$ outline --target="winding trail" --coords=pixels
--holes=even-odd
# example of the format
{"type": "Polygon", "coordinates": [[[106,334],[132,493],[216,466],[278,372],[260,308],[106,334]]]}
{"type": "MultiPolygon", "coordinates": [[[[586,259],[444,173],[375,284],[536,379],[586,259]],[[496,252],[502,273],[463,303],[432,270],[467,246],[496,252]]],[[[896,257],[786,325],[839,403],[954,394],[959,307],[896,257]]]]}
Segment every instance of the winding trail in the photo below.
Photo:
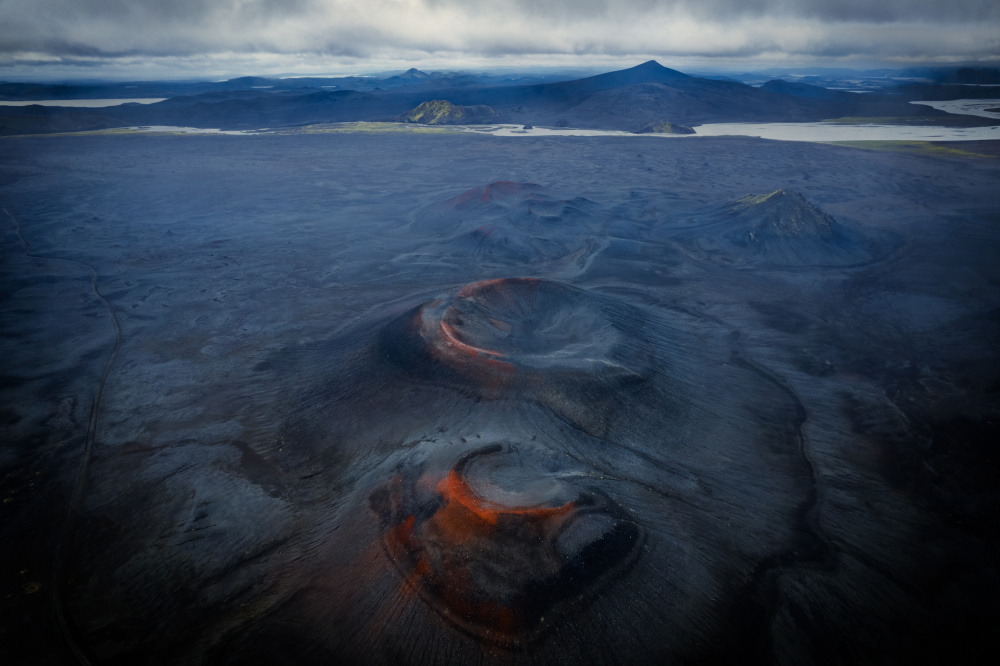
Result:
{"type": "Polygon", "coordinates": [[[69,554],[68,543],[80,519],[82,502],[91,458],[96,437],[99,411],[105,385],[123,343],[122,329],[114,308],[98,290],[96,270],[90,265],[79,260],[33,254],[30,245],[24,236],[18,219],[5,208],[2,210],[14,224],[17,235],[24,249],[24,257],[66,262],[85,268],[91,275],[91,290],[95,298],[101,302],[108,311],[115,330],[115,343],[101,374],[92,401],[86,439],[64,526],[58,543],[52,581],[52,601],[57,626],[68,648],[79,664],[86,666],[92,664],[76,641],[67,620],[65,604],[62,594],[63,573],[69,554]]]}

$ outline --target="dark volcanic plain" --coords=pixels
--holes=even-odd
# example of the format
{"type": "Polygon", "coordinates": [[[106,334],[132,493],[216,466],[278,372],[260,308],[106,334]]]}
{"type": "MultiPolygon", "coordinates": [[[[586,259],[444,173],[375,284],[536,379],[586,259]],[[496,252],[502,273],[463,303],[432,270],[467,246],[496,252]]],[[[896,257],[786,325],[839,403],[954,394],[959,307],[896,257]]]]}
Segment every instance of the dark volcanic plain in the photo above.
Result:
{"type": "Polygon", "coordinates": [[[0,662],[124,664],[997,663],[1000,370],[1000,168],[994,159],[931,157],[752,139],[577,138],[345,132],[315,135],[34,137],[0,139],[2,383],[0,390],[0,662]]]}

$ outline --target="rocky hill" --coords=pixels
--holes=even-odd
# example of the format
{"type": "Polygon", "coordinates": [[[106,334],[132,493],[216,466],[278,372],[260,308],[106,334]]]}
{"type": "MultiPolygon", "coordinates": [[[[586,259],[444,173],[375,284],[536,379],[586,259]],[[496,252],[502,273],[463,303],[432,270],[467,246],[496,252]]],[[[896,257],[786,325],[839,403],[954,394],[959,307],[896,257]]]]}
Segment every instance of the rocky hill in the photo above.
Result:
{"type": "Polygon", "coordinates": [[[499,121],[501,115],[491,107],[484,105],[478,105],[468,106],[456,105],[444,100],[435,100],[425,102],[403,115],[404,122],[434,125],[449,125],[482,124],[499,121]]]}
{"type": "Polygon", "coordinates": [[[898,238],[886,232],[865,231],[839,223],[830,215],[810,202],[798,192],[779,190],[763,195],[750,195],[724,205],[704,216],[702,223],[686,228],[674,237],[695,255],[721,265],[740,267],[751,266],[781,268],[866,265],[885,257],[899,245],[898,238]]]}

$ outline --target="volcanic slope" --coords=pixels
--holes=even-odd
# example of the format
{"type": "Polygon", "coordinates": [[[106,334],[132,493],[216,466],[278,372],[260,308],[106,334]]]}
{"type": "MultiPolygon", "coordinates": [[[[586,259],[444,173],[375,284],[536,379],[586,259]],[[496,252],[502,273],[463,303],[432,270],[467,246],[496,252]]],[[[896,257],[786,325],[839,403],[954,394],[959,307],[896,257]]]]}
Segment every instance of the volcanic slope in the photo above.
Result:
{"type": "MultiPolygon", "coordinates": [[[[403,650],[434,650],[448,644],[453,662],[503,663],[527,649],[547,663],[648,659],[648,636],[664,637],[677,652],[718,640],[711,618],[733,611],[729,604],[759,563],[819,547],[800,517],[810,500],[810,470],[799,450],[800,407],[788,393],[751,367],[726,363],[735,350],[729,330],[702,318],[677,314],[667,318],[613,297],[553,280],[502,278],[471,282],[377,313],[332,341],[274,355],[274,404],[248,432],[247,447],[274,464],[283,478],[298,478],[295,494],[307,506],[322,507],[309,528],[282,544],[279,555],[287,574],[255,618],[238,619],[239,631],[218,623],[206,634],[224,637],[213,647],[217,663],[267,663],[280,658],[285,645],[309,646],[310,654],[292,654],[299,662],[394,663],[403,650]],[[581,640],[596,614],[610,619],[597,630],[631,636],[613,653],[581,640]],[[627,602],[651,584],[667,592],[656,602],[686,612],[660,614],[648,630],[649,608],[627,602]],[[696,552],[681,535],[697,533],[700,545],[696,552]],[[347,469],[367,471],[345,484],[347,469]],[[406,622],[385,621],[400,612],[406,622]]],[[[171,630],[206,632],[178,614],[171,630]]]]}
{"type": "Polygon", "coordinates": [[[467,271],[477,266],[529,270],[550,275],[575,275],[584,269],[591,258],[606,246],[616,218],[606,206],[579,196],[562,197],[557,192],[533,183],[499,181],[470,189],[454,197],[430,205],[418,212],[413,221],[399,232],[397,261],[427,261],[429,270],[450,268],[467,271]]]}
{"type": "Polygon", "coordinates": [[[901,244],[901,239],[892,232],[860,229],[842,224],[795,191],[777,190],[765,195],[750,195],[724,205],[705,214],[702,221],[673,234],[673,238],[699,257],[724,266],[778,268],[837,266],[842,267],[867,265],[885,257],[901,244]]]}

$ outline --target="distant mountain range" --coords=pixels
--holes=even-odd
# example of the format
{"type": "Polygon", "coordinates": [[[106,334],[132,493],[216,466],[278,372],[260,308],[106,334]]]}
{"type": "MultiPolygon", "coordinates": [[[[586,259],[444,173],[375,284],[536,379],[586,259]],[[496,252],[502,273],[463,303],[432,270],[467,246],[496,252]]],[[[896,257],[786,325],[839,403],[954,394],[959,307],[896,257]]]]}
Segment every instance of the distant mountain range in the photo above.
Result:
{"type": "Polygon", "coordinates": [[[406,87],[428,87],[437,89],[475,85],[489,85],[493,86],[547,83],[575,78],[571,75],[561,74],[533,75],[529,74],[499,75],[477,74],[462,72],[425,72],[412,68],[403,73],[386,76],[310,77],[274,78],[247,76],[222,81],[139,81],[112,83],[80,84],[61,83],[57,84],[0,82],[0,104],[3,100],[18,101],[44,100],[111,99],[171,97],[212,92],[249,90],[284,91],[301,91],[308,88],[366,91],[390,90],[406,87]]]}
{"type": "Polygon", "coordinates": [[[946,68],[913,67],[901,69],[878,69],[856,70],[844,68],[833,68],[813,67],[809,68],[770,68],[759,71],[736,73],[706,73],[701,76],[742,82],[757,86],[772,80],[781,80],[816,85],[834,89],[871,92],[886,90],[898,85],[913,83],[943,83],[976,85],[1000,83],[1000,70],[993,68],[952,67],[946,68]]]}
{"type": "Polygon", "coordinates": [[[974,120],[907,103],[913,99],[941,99],[940,95],[956,94],[955,88],[991,91],[988,87],[920,83],[918,92],[909,87],[891,88],[879,93],[860,94],[831,90],[806,83],[775,80],[758,87],[735,81],[691,76],[650,61],[628,69],[567,81],[527,81],[517,78],[483,82],[468,74],[429,74],[415,69],[382,79],[351,77],[340,79],[271,79],[247,77],[216,83],[134,84],[77,88],[36,84],[0,84],[0,95],[53,99],[73,93],[82,98],[114,97],[126,89],[131,97],[168,96],[165,101],[148,105],[131,104],[93,109],[33,105],[16,107],[0,106],[0,135],[42,133],[150,125],[174,125],[231,129],[262,129],[348,121],[403,121],[428,102],[480,109],[468,122],[502,122],[547,126],[638,131],[665,123],[688,127],[711,122],[801,122],[843,117],[931,117],[964,120],[968,124],[988,124],[988,119],[974,120]]]}

